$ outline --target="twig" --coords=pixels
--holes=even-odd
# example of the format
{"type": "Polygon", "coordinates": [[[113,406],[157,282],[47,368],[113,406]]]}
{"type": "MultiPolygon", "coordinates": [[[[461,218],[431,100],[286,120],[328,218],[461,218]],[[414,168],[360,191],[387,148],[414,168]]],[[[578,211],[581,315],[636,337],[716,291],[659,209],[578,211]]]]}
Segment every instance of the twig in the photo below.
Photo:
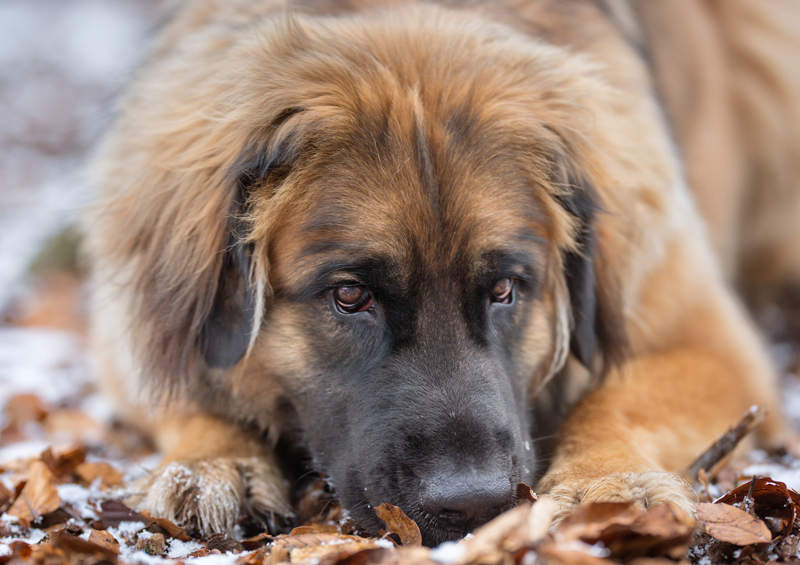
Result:
{"type": "Polygon", "coordinates": [[[689,466],[687,473],[693,480],[697,480],[700,470],[710,471],[717,463],[734,450],[741,440],[756,428],[764,420],[765,412],[759,405],[753,405],[734,428],[730,429],[718,439],[689,466]]]}

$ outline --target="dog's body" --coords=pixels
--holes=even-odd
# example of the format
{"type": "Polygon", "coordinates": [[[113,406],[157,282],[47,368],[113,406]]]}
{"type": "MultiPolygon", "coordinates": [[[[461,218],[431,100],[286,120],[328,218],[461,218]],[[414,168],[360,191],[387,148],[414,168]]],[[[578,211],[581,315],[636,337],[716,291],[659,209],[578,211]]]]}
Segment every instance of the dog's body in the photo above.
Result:
{"type": "Polygon", "coordinates": [[[800,252],[789,243],[800,234],[798,78],[791,75],[797,7],[752,2],[492,1],[437,6],[366,2],[311,2],[286,14],[282,2],[191,2],[165,28],[94,164],[100,200],[87,225],[94,270],[93,343],[100,374],[122,415],[150,431],[166,454],[165,464],[153,474],[141,501],[149,510],[209,530],[230,528],[241,511],[290,514],[289,485],[273,448],[279,442],[308,452],[315,468],[328,474],[345,506],[366,529],[378,529],[369,507],[384,501],[400,505],[420,523],[427,544],[461,534],[510,505],[517,481],[534,482],[568,508],[579,501],[633,498],[648,503],[669,500],[690,509],[692,496],[676,474],[756,402],[770,410],[761,439],[778,442],[783,433],[771,363],[728,283],[765,289],[800,280],[800,252]],[[175,403],[161,410],[135,398],[146,382],[175,403]]]}

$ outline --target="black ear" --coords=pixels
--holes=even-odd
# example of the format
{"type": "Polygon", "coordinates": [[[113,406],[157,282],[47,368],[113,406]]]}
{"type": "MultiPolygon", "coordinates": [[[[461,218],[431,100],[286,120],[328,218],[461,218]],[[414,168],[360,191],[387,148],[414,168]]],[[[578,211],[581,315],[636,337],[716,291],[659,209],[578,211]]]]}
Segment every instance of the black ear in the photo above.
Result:
{"type": "Polygon", "coordinates": [[[597,207],[593,189],[585,183],[573,184],[571,193],[561,199],[562,206],[578,221],[578,231],[576,237],[576,250],[568,252],[564,259],[564,269],[570,300],[574,326],[571,335],[570,349],[573,355],[585,366],[591,370],[598,344],[597,317],[598,304],[597,299],[597,282],[594,263],[595,259],[596,241],[594,230],[594,218],[597,207]]]}
{"type": "Polygon", "coordinates": [[[200,350],[207,364],[216,368],[229,368],[238,362],[247,351],[254,329],[256,302],[255,290],[250,281],[250,270],[253,248],[252,243],[245,243],[241,241],[244,225],[240,218],[241,202],[241,194],[237,194],[228,223],[228,238],[213,304],[199,337],[200,350]]]}

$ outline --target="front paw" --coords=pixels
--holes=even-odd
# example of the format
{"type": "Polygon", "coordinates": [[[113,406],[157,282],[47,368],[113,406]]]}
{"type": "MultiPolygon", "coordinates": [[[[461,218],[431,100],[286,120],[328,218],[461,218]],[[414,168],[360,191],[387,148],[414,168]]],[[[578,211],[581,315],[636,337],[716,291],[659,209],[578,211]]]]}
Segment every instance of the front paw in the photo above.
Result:
{"type": "Polygon", "coordinates": [[[591,502],[626,502],[631,501],[645,508],[661,503],[669,503],[690,516],[694,516],[694,506],[695,496],[690,486],[680,475],[662,471],[647,471],[643,472],[627,472],[615,473],[593,478],[566,478],[561,480],[557,477],[544,477],[539,485],[539,490],[550,495],[559,504],[553,520],[557,524],[577,505],[591,502]]]}
{"type": "Polygon", "coordinates": [[[288,483],[270,462],[260,457],[223,457],[207,459],[173,461],[164,464],[134,486],[135,493],[128,501],[140,509],[154,516],[166,518],[176,523],[204,534],[230,532],[244,513],[262,521],[266,529],[273,533],[285,529],[291,512],[288,495],[288,483]]]}

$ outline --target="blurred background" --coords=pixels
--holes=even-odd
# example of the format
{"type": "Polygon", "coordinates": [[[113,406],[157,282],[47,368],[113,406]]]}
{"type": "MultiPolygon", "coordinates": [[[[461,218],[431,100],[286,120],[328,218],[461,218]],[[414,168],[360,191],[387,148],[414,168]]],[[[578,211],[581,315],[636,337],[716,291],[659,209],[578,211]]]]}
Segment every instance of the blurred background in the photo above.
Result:
{"type": "MultiPolygon", "coordinates": [[[[44,409],[83,407],[97,421],[109,417],[101,401],[87,391],[91,385],[83,351],[85,296],[79,281],[82,267],[76,257],[76,233],[74,225],[87,196],[82,170],[91,149],[113,117],[116,98],[146,54],[147,39],[169,12],[171,4],[163,0],[3,0],[0,4],[0,154],[0,407],[24,393],[35,392],[44,409]]],[[[13,408],[0,411],[0,461],[40,450],[45,436],[23,422],[14,421],[13,408]]],[[[49,428],[91,427],[85,422],[61,420],[52,417],[49,428]]],[[[40,410],[28,416],[39,424],[47,424],[40,410]]]]}

